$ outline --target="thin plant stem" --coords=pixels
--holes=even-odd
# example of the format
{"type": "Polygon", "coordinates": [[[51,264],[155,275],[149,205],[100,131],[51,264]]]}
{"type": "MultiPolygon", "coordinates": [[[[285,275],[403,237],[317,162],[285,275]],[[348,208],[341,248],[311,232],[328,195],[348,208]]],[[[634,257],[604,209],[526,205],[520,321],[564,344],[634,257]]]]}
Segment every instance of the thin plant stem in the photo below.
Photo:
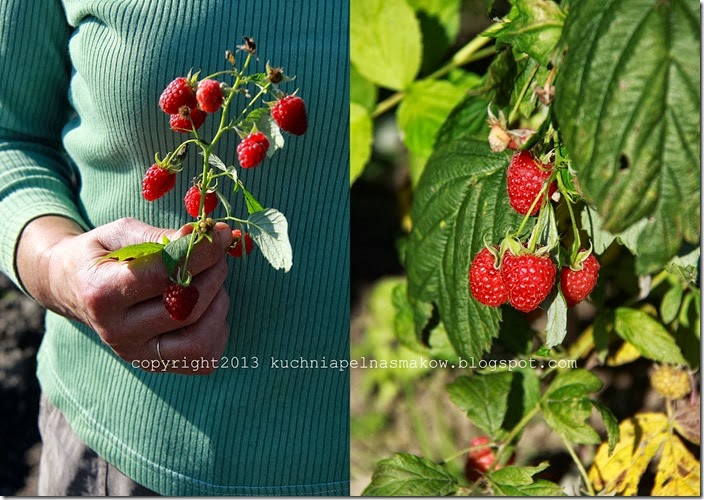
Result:
{"type": "Polygon", "coordinates": [[[587,491],[590,496],[595,496],[595,492],[589,479],[586,471],[582,463],[571,444],[571,443],[560,434],[562,441],[576,465],[585,484],[587,491]]]}

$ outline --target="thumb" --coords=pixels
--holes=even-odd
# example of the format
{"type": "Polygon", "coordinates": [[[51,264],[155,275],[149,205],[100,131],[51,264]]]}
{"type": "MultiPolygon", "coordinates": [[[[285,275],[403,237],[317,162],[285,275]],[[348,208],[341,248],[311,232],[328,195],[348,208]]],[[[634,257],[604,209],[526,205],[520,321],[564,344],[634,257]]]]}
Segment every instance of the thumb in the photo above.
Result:
{"type": "Polygon", "coordinates": [[[96,228],[96,235],[100,243],[106,250],[111,251],[117,250],[125,246],[141,243],[150,242],[161,242],[164,236],[171,240],[178,238],[183,230],[190,226],[185,226],[178,231],[171,229],[161,228],[153,226],[132,218],[122,218],[115,221],[96,228]]]}

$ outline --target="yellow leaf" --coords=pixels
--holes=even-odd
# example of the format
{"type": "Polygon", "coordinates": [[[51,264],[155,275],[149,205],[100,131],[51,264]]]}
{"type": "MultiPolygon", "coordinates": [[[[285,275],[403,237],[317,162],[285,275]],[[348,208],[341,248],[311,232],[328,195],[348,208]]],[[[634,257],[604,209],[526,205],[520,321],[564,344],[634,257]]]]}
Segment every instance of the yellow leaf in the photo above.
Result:
{"type": "Polygon", "coordinates": [[[690,453],[677,436],[670,435],[664,446],[656,474],[654,487],[652,491],[652,496],[700,496],[700,465],[696,458],[690,453]]]}
{"type": "Polygon", "coordinates": [[[637,495],[638,485],[641,477],[668,437],[668,421],[667,416],[661,413],[644,413],[625,420],[619,425],[620,433],[620,438],[611,456],[608,455],[608,443],[601,444],[589,473],[589,478],[596,490],[603,491],[604,494],[617,494],[627,496],[637,495]]]}
{"type": "Polygon", "coordinates": [[[641,354],[633,344],[624,341],[622,345],[618,349],[618,350],[607,358],[607,366],[618,366],[626,364],[636,360],[636,359],[640,358],[641,354]]]}

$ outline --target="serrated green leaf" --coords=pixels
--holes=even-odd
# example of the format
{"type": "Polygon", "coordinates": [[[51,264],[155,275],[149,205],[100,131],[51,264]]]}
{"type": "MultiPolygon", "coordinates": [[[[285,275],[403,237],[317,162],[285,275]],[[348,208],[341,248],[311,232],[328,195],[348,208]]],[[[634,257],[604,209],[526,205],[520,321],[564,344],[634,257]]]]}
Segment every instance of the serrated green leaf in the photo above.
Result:
{"type": "Polygon", "coordinates": [[[627,248],[635,255],[639,255],[639,242],[640,236],[647,222],[644,220],[639,221],[624,231],[619,233],[613,234],[603,228],[603,222],[601,216],[593,210],[588,209],[585,205],[582,215],[582,227],[587,231],[591,238],[594,252],[600,254],[604,252],[615,239],[621,244],[627,248]]]}
{"type": "Polygon", "coordinates": [[[292,248],[289,240],[288,231],[288,224],[284,215],[280,212],[274,209],[266,209],[250,214],[247,222],[249,233],[253,240],[259,248],[262,254],[274,269],[288,272],[292,266],[292,248]]]}
{"type": "Polygon", "coordinates": [[[597,444],[601,442],[599,435],[585,422],[591,414],[592,406],[592,400],[585,396],[599,390],[602,386],[601,380],[595,375],[585,369],[574,369],[560,372],[547,389],[543,406],[546,421],[550,427],[560,434],[566,439],[572,442],[582,444],[597,444]]]}
{"type": "Polygon", "coordinates": [[[656,320],[644,312],[626,307],[622,307],[615,310],[615,322],[614,327],[615,331],[621,338],[634,345],[643,356],[649,359],[665,363],[682,364],[686,363],[674,339],[664,327],[656,320]]]}
{"type": "Polygon", "coordinates": [[[240,181],[238,184],[241,188],[244,196],[245,197],[245,201],[249,215],[265,210],[265,208],[259,202],[244,186],[240,181]]]}
{"type": "Polygon", "coordinates": [[[565,15],[558,4],[551,0],[512,0],[512,8],[505,20],[498,25],[495,29],[487,33],[488,36],[494,37],[501,43],[511,44],[517,50],[525,53],[536,59],[541,65],[546,65],[550,62],[550,58],[560,38],[565,18],[565,15]]]}
{"type": "Polygon", "coordinates": [[[256,128],[267,137],[269,143],[269,147],[266,154],[268,158],[272,157],[275,153],[277,151],[284,148],[285,143],[285,139],[278,125],[272,117],[269,112],[265,112],[258,117],[256,121],[256,128]]]}
{"type": "Polygon", "coordinates": [[[592,407],[591,400],[587,398],[579,398],[567,397],[564,399],[554,399],[550,398],[544,403],[543,408],[546,421],[551,428],[560,434],[566,439],[571,442],[579,444],[597,444],[601,443],[601,439],[594,429],[585,422],[591,414],[592,407]]]}
{"type": "Polygon", "coordinates": [[[578,395],[583,396],[600,390],[603,384],[599,378],[588,370],[582,369],[574,369],[561,372],[553,381],[546,393],[550,395],[554,392],[570,386],[579,388],[578,395]]]}
{"type": "Polygon", "coordinates": [[[373,123],[371,117],[366,109],[353,101],[350,105],[350,182],[352,185],[362,172],[371,155],[373,139],[373,123]]]}
{"type": "Polygon", "coordinates": [[[546,347],[551,348],[562,343],[567,333],[567,304],[561,292],[553,291],[550,295],[547,310],[546,339],[546,347]]]}
{"type": "Polygon", "coordinates": [[[573,5],[566,22],[562,43],[567,52],[556,86],[555,112],[584,196],[604,218],[604,229],[616,234],[641,221],[645,222],[636,239],[637,253],[636,265],[638,274],[651,273],[663,267],[685,241],[695,244],[699,241],[700,195],[699,170],[700,113],[696,112],[700,103],[700,65],[690,63],[698,60],[700,49],[699,5],[692,0],[605,0],[601,2],[578,2],[573,5]]]}
{"type": "Polygon", "coordinates": [[[599,412],[607,430],[608,440],[608,453],[611,454],[619,440],[620,435],[619,424],[615,416],[610,409],[598,401],[592,400],[592,404],[599,412]]]}
{"type": "Polygon", "coordinates": [[[432,152],[435,139],[437,133],[451,111],[465,95],[465,91],[449,82],[442,80],[421,80],[410,85],[397,111],[397,123],[402,133],[403,141],[411,152],[421,157],[428,157],[432,152]]]}
{"type": "Polygon", "coordinates": [[[245,117],[239,124],[239,128],[247,132],[250,132],[254,126],[261,117],[270,113],[268,108],[260,107],[261,108],[256,108],[249,112],[245,117]]]}
{"type": "Polygon", "coordinates": [[[456,492],[458,484],[456,478],[447,471],[445,467],[437,464],[425,458],[403,453],[400,453],[378,462],[370,483],[361,495],[368,496],[446,496],[456,492]]]}
{"type": "Polygon", "coordinates": [[[213,153],[210,153],[208,157],[208,163],[212,166],[222,171],[226,171],[229,169],[228,168],[225,164],[218,156],[213,153]]]}
{"type": "Polygon", "coordinates": [[[403,89],[415,79],[421,64],[422,51],[420,27],[413,10],[405,0],[353,0],[350,11],[350,28],[351,58],[352,62],[366,79],[378,85],[396,90],[403,89]]]}
{"type": "Polygon", "coordinates": [[[370,113],[373,111],[377,100],[378,91],[375,85],[361,75],[354,65],[351,65],[350,72],[350,102],[358,104],[364,108],[370,113]]]}
{"type": "Polygon", "coordinates": [[[564,496],[565,494],[562,488],[558,485],[549,481],[542,479],[535,480],[532,476],[544,470],[548,467],[548,462],[544,462],[536,467],[529,467],[507,466],[500,469],[489,472],[487,477],[494,495],[511,496],[564,496]]]}
{"type": "Polygon", "coordinates": [[[175,272],[186,255],[191,235],[186,235],[170,242],[164,246],[161,254],[163,262],[169,276],[173,276],[175,272]]]}
{"type": "MultiPolygon", "coordinates": [[[[413,225],[406,254],[406,263],[409,279],[409,296],[416,310],[431,303],[436,303],[450,339],[458,354],[467,359],[471,357],[479,358],[497,334],[501,311],[480,304],[469,295],[467,274],[472,257],[484,246],[484,240],[498,242],[510,228],[518,227],[521,219],[510,206],[506,192],[506,171],[509,161],[508,153],[492,154],[487,141],[475,139],[478,114],[477,107],[481,101],[470,99],[454,110],[442,128],[433,153],[416,188],[411,214],[413,225]]],[[[429,317],[418,312],[416,324],[417,335],[429,317]]]]}
{"type": "Polygon", "coordinates": [[[447,387],[450,398],[457,407],[464,411],[472,422],[490,436],[496,438],[500,430],[506,413],[508,396],[511,386],[512,374],[508,372],[493,373],[459,377],[447,387]]]}
{"type": "Polygon", "coordinates": [[[145,242],[126,246],[110,253],[103,257],[103,260],[115,259],[119,261],[132,260],[148,256],[162,251],[164,244],[152,242],[145,242]]]}
{"type": "Polygon", "coordinates": [[[507,466],[489,473],[488,476],[490,480],[506,485],[515,486],[524,486],[534,483],[533,476],[538,473],[543,471],[549,467],[548,462],[541,462],[538,466],[532,467],[528,466],[524,467],[514,466],[507,466]]]}

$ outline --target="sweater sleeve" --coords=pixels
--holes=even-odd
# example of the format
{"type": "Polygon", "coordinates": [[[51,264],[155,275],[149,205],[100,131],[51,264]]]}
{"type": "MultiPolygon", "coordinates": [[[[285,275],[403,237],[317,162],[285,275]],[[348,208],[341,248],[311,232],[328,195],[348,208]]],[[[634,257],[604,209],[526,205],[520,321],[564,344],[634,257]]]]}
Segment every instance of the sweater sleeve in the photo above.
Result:
{"type": "Polygon", "coordinates": [[[46,215],[58,215],[67,217],[86,227],[75,201],[78,182],[61,145],[62,128],[72,115],[67,95],[70,72],[68,45],[70,32],[60,0],[0,0],[0,59],[4,70],[0,83],[0,222],[0,270],[21,286],[15,265],[15,254],[20,235],[27,224],[38,217],[46,215]]]}

